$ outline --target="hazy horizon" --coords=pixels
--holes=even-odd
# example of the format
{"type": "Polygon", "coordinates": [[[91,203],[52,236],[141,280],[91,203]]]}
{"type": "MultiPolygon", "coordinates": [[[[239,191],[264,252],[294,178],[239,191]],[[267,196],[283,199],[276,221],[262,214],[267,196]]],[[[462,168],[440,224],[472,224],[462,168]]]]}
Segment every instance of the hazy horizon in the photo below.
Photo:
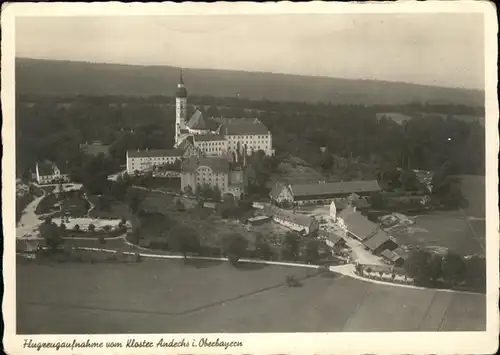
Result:
{"type": "MultiPolygon", "coordinates": [[[[254,73],[263,73],[279,75],[288,75],[323,78],[346,80],[362,80],[404,84],[435,87],[450,89],[458,89],[478,91],[484,92],[484,88],[477,88],[459,87],[439,85],[417,83],[405,81],[400,81],[381,79],[345,78],[347,77],[334,77],[322,75],[316,75],[300,74],[276,72],[255,70],[231,69],[220,69],[196,67],[185,67],[163,64],[137,64],[113,62],[101,61],[68,60],[68,59],[39,58],[33,57],[22,57],[16,56],[16,59],[38,60],[57,61],[66,61],[75,63],[98,64],[120,65],[127,66],[156,67],[167,67],[191,70],[215,70],[254,73]]],[[[185,78],[186,74],[184,74],[185,78]]]]}
{"type": "Polygon", "coordinates": [[[149,66],[166,66],[196,69],[229,70],[364,80],[374,80],[453,88],[484,90],[484,20],[482,14],[463,13],[447,14],[429,14],[393,14],[227,15],[77,17],[19,17],[16,21],[16,57],[38,59],[149,66]]]}

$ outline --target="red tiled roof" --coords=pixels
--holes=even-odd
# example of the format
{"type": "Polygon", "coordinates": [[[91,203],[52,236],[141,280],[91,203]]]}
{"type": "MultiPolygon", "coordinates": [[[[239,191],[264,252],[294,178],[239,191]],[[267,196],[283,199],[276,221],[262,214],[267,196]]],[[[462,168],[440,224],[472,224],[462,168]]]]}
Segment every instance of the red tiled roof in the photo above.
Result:
{"type": "Polygon", "coordinates": [[[150,158],[155,157],[182,157],[183,153],[184,152],[180,149],[153,149],[149,150],[129,150],[127,151],[128,157],[140,158],[142,157],[146,158],[146,157],[150,158]]]}
{"type": "Polygon", "coordinates": [[[387,250],[386,248],[381,254],[381,255],[389,260],[394,262],[401,258],[401,256],[400,256],[393,251],[387,250]]]}
{"type": "Polygon", "coordinates": [[[238,119],[220,119],[223,123],[221,128],[221,132],[227,135],[265,135],[269,134],[269,130],[261,121],[257,119],[240,118],[238,119]]]}
{"type": "Polygon", "coordinates": [[[202,157],[198,158],[194,158],[188,159],[182,162],[182,172],[194,172],[198,167],[202,166],[206,166],[217,172],[228,172],[230,167],[229,164],[229,160],[223,157],[202,157]]]}
{"type": "Polygon", "coordinates": [[[347,228],[352,234],[356,235],[359,239],[364,240],[374,235],[379,228],[377,224],[369,220],[359,212],[354,210],[351,206],[339,213],[338,217],[342,218],[347,228]]]}
{"type": "Polygon", "coordinates": [[[374,235],[367,239],[363,241],[364,246],[365,246],[371,250],[374,251],[385,243],[391,240],[391,239],[387,233],[380,229],[374,234],[374,235]]]}
{"type": "Polygon", "coordinates": [[[187,125],[190,129],[197,130],[210,130],[214,131],[218,128],[219,124],[213,120],[209,118],[207,119],[204,118],[202,113],[198,109],[191,117],[188,122],[187,125]]]}

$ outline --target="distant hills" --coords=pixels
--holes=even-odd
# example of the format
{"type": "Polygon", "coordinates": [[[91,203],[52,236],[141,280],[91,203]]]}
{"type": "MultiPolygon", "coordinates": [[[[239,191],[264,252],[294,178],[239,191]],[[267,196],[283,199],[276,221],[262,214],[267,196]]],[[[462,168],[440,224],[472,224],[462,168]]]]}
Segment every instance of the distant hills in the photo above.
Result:
{"type": "MultiPolygon", "coordinates": [[[[273,101],[330,102],[336,104],[374,104],[389,105],[404,104],[417,101],[444,104],[459,104],[473,106],[484,106],[484,95],[483,91],[453,88],[448,88],[372,80],[358,80],[253,72],[201,69],[184,69],[185,82],[190,95],[224,97],[234,97],[238,95],[243,98],[258,100],[265,99],[273,101]]],[[[173,96],[179,79],[179,68],[168,66],[145,66],[78,62],[16,58],[16,91],[20,94],[59,96],[88,95],[116,95],[139,96],[166,95],[173,96]]]]}

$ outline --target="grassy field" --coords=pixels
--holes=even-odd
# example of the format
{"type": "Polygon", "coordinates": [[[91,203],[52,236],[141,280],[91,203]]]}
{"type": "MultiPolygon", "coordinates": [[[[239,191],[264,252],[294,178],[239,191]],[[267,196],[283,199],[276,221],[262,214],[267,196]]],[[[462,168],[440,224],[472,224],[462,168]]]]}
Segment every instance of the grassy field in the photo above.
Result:
{"type": "Polygon", "coordinates": [[[433,247],[444,247],[463,255],[479,253],[484,253],[483,248],[485,244],[486,229],[485,218],[485,180],[484,176],[461,175],[460,178],[462,192],[470,204],[462,210],[456,211],[436,211],[414,217],[416,223],[412,226],[393,229],[390,233],[402,244],[415,246],[422,245],[433,247]]]}
{"type": "Polygon", "coordinates": [[[393,228],[390,232],[397,240],[400,244],[415,246],[442,247],[447,248],[461,254],[465,255],[484,252],[480,244],[484,245],[485,239],[485,225],[484,220],[469,220],[468,222],[462,212],[434,212],[424,215],[414,217],[415,224],[411,226],[393,228]]]}
{"type": "Polygon", "coordinates": [[[318,275],[316,270],[247,264],[237,269],[224,262],[191,261],[186,265],[180,260],[147,260],[138,264],[17,264],[17,334],[56,333],[139,333],[218,332],[302,332],[325,331],[422,331],[485,330],[485,296],[479,295],[439,292],[434,290],[417,290],[378,285],[337,275],[330,277],[318,275]],[[285,287],[285,278],[288,274],[303,278],[302,287],[292,288],[285,287]]]}
{"type": "Polygon", "coordinates": [[[486,214],[485,197],[485,176],[464,175],[459,176],[460,180],[460,185],[462,192],[467,200],[469,204],[467,208],[464,208],[464,211],[469,217],[484,218],[486,214]]]}

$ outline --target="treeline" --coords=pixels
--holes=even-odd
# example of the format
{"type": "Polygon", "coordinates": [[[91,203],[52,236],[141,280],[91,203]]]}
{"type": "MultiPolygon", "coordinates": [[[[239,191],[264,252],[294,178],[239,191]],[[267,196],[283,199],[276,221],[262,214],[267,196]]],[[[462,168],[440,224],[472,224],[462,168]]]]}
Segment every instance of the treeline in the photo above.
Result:
{"type": "MultiPolygon", "coordinates": [[[[422,113],[433,113],[451,115],[468,115],[484,117],[485,111],[483,106],[469,106],[461,104],[437,103],[430,101],[419,102],[417,101],[404,104],[385,105],[381,104],[364,105],[360,104],[339,104],[321,101],[314,103],[302,101],[281,101],[255,100],[238,97],[217,97],[205,95],[201,96],[189,96],[188,105],[222,107],[254,110],[258,111],[299,112],[330,114],[329,110],[334,110],[339,107],[369,107],[377,112],[398,112],[412,116],[422,113]]],[[[135,104],[139,103],[165,105],[175,105],[175,96],[160,95],[142,96],[109,95],[97,96],[84,95],[62,96],[48,96],[29,94],[18,94],[18,102],[25,103],[38,103],[42,101],[58,104],[120,104],[135,104]]]]}
{"type": "MultiPolygon", "coordinates": [[[[401,106],[366,106],[294,103],[255,101],[257,109],[248,109],[249,103],[243,100],[202,97],[190,99],[192,113],[197,102],[204,104],[196,107],[209,116],[244,117],[259,117],[273,134],[273,147],[280,153],[296,155],[318,169],[330,169],[328,160],[333,157],[356,158],[358,162],[373,170],[383,165],[435,171],[447,161],[453,164],[458,174],[484,174],[484,127],[477,123],[468,123],[457,120],[432,117],[411,119],[405,127],[385,118],[377,119],[375,114],[381,111],[403,111],[401,106]],[[322,153],[319,147],[327,147],[327,153],[322,153]],[[241,103],[232,105],[234,100],[241,103]]],[[[19,96],[16,120],[16,137],[17,171],[19,175],[34,169],[36,161],[49,159],[59,164],[81,167],[83,158],[79,144],[97,140],[109,145],[113,167],[125,164],[126,149],[154,149],[169,148],[173,147],[175,112],[173,107],[158,105],[159,101],[167,104],[171,98],[161,97],[139,98],[115,106],[119,97],[101,97],[79,96],[63,105],[58,104],[58,98],[29,97],[19,96]]],[[[458,106],[410,104],[405,107],[417,111],[456,111],[471,113],[480,109],[458,106]]]]}
{"type": "Polygon", "coordinates": [[[485,292],[486,286],[486,263],[484,258],[474,256],[466,259],[456,254],[449,252],[444,255],[434,253],[424,250],[417,250],[410,253],[405,263],[404,267],[409,276],[413,277],[418,285],[427,286],[445,286],[449,288],[454,288],[467,287],[481,292],[485,292]]]}

